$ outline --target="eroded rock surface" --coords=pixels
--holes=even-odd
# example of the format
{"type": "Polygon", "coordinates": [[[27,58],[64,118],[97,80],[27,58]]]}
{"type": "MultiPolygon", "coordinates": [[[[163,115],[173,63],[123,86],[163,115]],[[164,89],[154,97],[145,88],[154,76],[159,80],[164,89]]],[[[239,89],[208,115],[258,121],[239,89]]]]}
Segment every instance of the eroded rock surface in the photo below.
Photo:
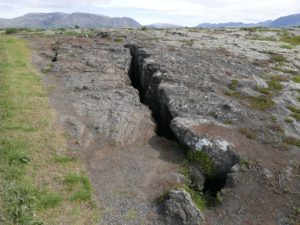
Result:
{"type": "MultiPolygon", "coordinates": [[[[159,217],[154,199],[167,189],[184,182],[180,175],[173,176],[181,171],[183,156],[179,153],[175,141],[195,152],[201,151],[208,155],[214,163],[215,169],[225,179],[228,175],[227,184],[219,194],[223,202],[214,208],[205,210],[203,224],[209,225],[272,224],[297,224],[300,220],[298,211],[300,202],[299,163],[299,126],[299,84],[297,80],[300,73],[299,45],[286,48],[286,44],[280,40],[285,35],[300,35],[299,29],[285,30],[264,30],[252,31],[233,29],[220,30],[153,30],[147,31],[125,30],[105,30],[107,35],[90,38],[57,36],[55,42],[53,38],[36,38],[31,42],[37,52],[35,60],[46,73],[45,81],[50,90],[50,101],[57,110],[61,121],[72,136],[70,143],[87,163],[99,202],[103,204],[103,224],[164,224],[164,218],[159,217]],[[113,41],[122,39],[122,43],[113,41]],[[57,60],[51,63],[54,56],[57,60]],[[157,137],[155,129],[161,137],[157,137]]],[[[197,172],[203,175],[200,165],[196,165],[194,183],[199,189],[207,183],[197,172]]]]}
{"type": "Polygon", "coordinates": [[[193,202],[189,193],[182,189],[177,189],[179,190],[171,190],[167,199],[164,204],[164,208],[166,216],[166,220],[168,225],[200,225],[203,218],[202,219],[202,214],[195,204],[193,202]]]}

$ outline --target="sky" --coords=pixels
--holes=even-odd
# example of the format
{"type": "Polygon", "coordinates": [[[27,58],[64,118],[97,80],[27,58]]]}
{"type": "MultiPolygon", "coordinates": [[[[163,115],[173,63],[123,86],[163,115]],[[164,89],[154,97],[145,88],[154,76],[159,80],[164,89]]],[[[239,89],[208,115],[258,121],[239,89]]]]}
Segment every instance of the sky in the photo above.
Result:
{"type": "Polygon", "coordinates": [[[63,12],[67,13],[78,12],[83,12],[99,14],[114,17],[131,17],[144,25],[156,23],[168,23],[186,26],[194,26],[198,24],[208,22],[212,23],[233,22],[259,22],[271,19],[275,19],[281,16],[300,13],[300,0],[152,0],[148,1],[138,0],[0,0],[0,18],[13,18],[27,13],[36,12],[63,12]]]}

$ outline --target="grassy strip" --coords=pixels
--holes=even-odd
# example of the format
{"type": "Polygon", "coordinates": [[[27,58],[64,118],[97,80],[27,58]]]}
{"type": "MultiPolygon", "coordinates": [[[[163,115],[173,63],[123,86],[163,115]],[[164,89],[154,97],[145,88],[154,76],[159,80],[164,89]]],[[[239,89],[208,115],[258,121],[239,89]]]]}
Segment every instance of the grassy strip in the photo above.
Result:
{"type": "Polygon", "coordinates": [[[285,34],[281,37],[281,41],[284,42],[288,43],[292,45],[300,45],[300,36],[293,36],[286,34],[285,34]]]}
{"type": "Polygon", "coordinates": [[[95,205],[92,200],[91,188],[88,178],[84,175],[80,162],[69,157],[63,133],[55,123],[55,115],[49,107],[47,98],[41,84],[41,76],[31,67],[31,54],[23,41],[8,37],[0,37],[0,164],[0,224],[36,225],[41,224],[96,224],[97,217],[95,205]],[[79,177],[79,181],[72,184],[66,182],[70,177],[70,173],[74,177],[79,177]]]}

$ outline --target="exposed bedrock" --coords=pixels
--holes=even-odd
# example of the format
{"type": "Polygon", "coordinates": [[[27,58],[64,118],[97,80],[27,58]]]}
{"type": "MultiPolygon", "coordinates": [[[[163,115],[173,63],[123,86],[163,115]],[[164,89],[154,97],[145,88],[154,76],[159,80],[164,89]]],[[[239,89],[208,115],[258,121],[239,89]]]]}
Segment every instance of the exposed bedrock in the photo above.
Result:
{"type": "MultiPolygon", "coordinates": [[[[174,106],[175,99],[170,98],[170,85],[177,85],[168,81],[172,80],[172,75],[166,70],[152,59],[150,54],[144,49],[133,45],[125,45],[131,50],[132,60],[129,75],[133,86],[139,91],[141,102],[149,106],[152,111],[153,116],[157,124],[157,133],[161,136],[171,139],[177,140],[182,145],[188,147],[189,150],[195,152],[202,152],[210,158],[214,165],[214,172],[213,176],[206,174],[200,165],[194,164],[190,167],[192,179],[195,186],[202,190],[208,189],[215,194],[225,185],[227,175],[230,171],[232,166],[239,162],[239,158],[230,150],[235,146],[226,140],[203,134],[200,135],[193,131],[193,128],[203,124],[216,123],[213,121],[200,118],[201,115],[197,115],[191,118],[183,118],[179,108],[174,106]],[[205,180],[201,175],[202,173],[205,177],[205,180]]],[[[171,89],[177,88],[175,86],[171,89]]]]}
{"type": "Polygon", "coordinates": [[[132,60],[129,75],[133,86],[139,90],[140,99],[142,103],[149,106],[152,111],[153,116],[157,123],[157,131],[158,135],[165,137],[169,139],[175,139],[174,135],[170,128],[170,123],[174,116],[170,111],[169,106],[169,100],[165,90],[160,85],[163,77],[167,75],[166,71],[160,66],[154,62],[147,58],[150,56],[145,50],[134,45],[125,45],[131,50],[132,60]]]}
{"type": "Polygon", "coordinates": [[[172,190],[169,194],[166,201],[165,200],[164,207],[165,213],[167,223],[171,225],[199,225],[203,219],[203,215],[197,207],[193,202],[189,193],[182,189],[177,189],[179,190],[172,190]]]}

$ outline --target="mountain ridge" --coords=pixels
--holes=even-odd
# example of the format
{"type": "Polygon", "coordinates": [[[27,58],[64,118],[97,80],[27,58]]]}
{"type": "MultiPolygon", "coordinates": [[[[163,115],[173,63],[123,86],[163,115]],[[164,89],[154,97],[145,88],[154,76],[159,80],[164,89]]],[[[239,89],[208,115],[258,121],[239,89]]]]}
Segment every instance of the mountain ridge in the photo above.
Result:
{"type": "Polygon", "coordinates": [[[300,24],[300,14],[291,14],[293,15],[289,15],[281,17],[280,17],[274,20],[269,20],[261,22],[255,23],[232,22],[222,23],[202,23],[196,26],[196,27],[211,28],[220,28],[222,27],[227,28],[246,27],[284,27],[299,26],[300,24]]]}
{"type": "Polygon", "coordinates": [[[70,14],[58,12],[52,13],[29,13],[22,16],[11,19],[0,19],[0,28],[16,27],[37,28],[50,28],[69,27],[73,27],[77,25],[83,28],[111,27],[115,28],[128,27],[139,27],[142,25],[130,17],[112,17],[95,14],[84,13],[78,12],[70,14]]]}

